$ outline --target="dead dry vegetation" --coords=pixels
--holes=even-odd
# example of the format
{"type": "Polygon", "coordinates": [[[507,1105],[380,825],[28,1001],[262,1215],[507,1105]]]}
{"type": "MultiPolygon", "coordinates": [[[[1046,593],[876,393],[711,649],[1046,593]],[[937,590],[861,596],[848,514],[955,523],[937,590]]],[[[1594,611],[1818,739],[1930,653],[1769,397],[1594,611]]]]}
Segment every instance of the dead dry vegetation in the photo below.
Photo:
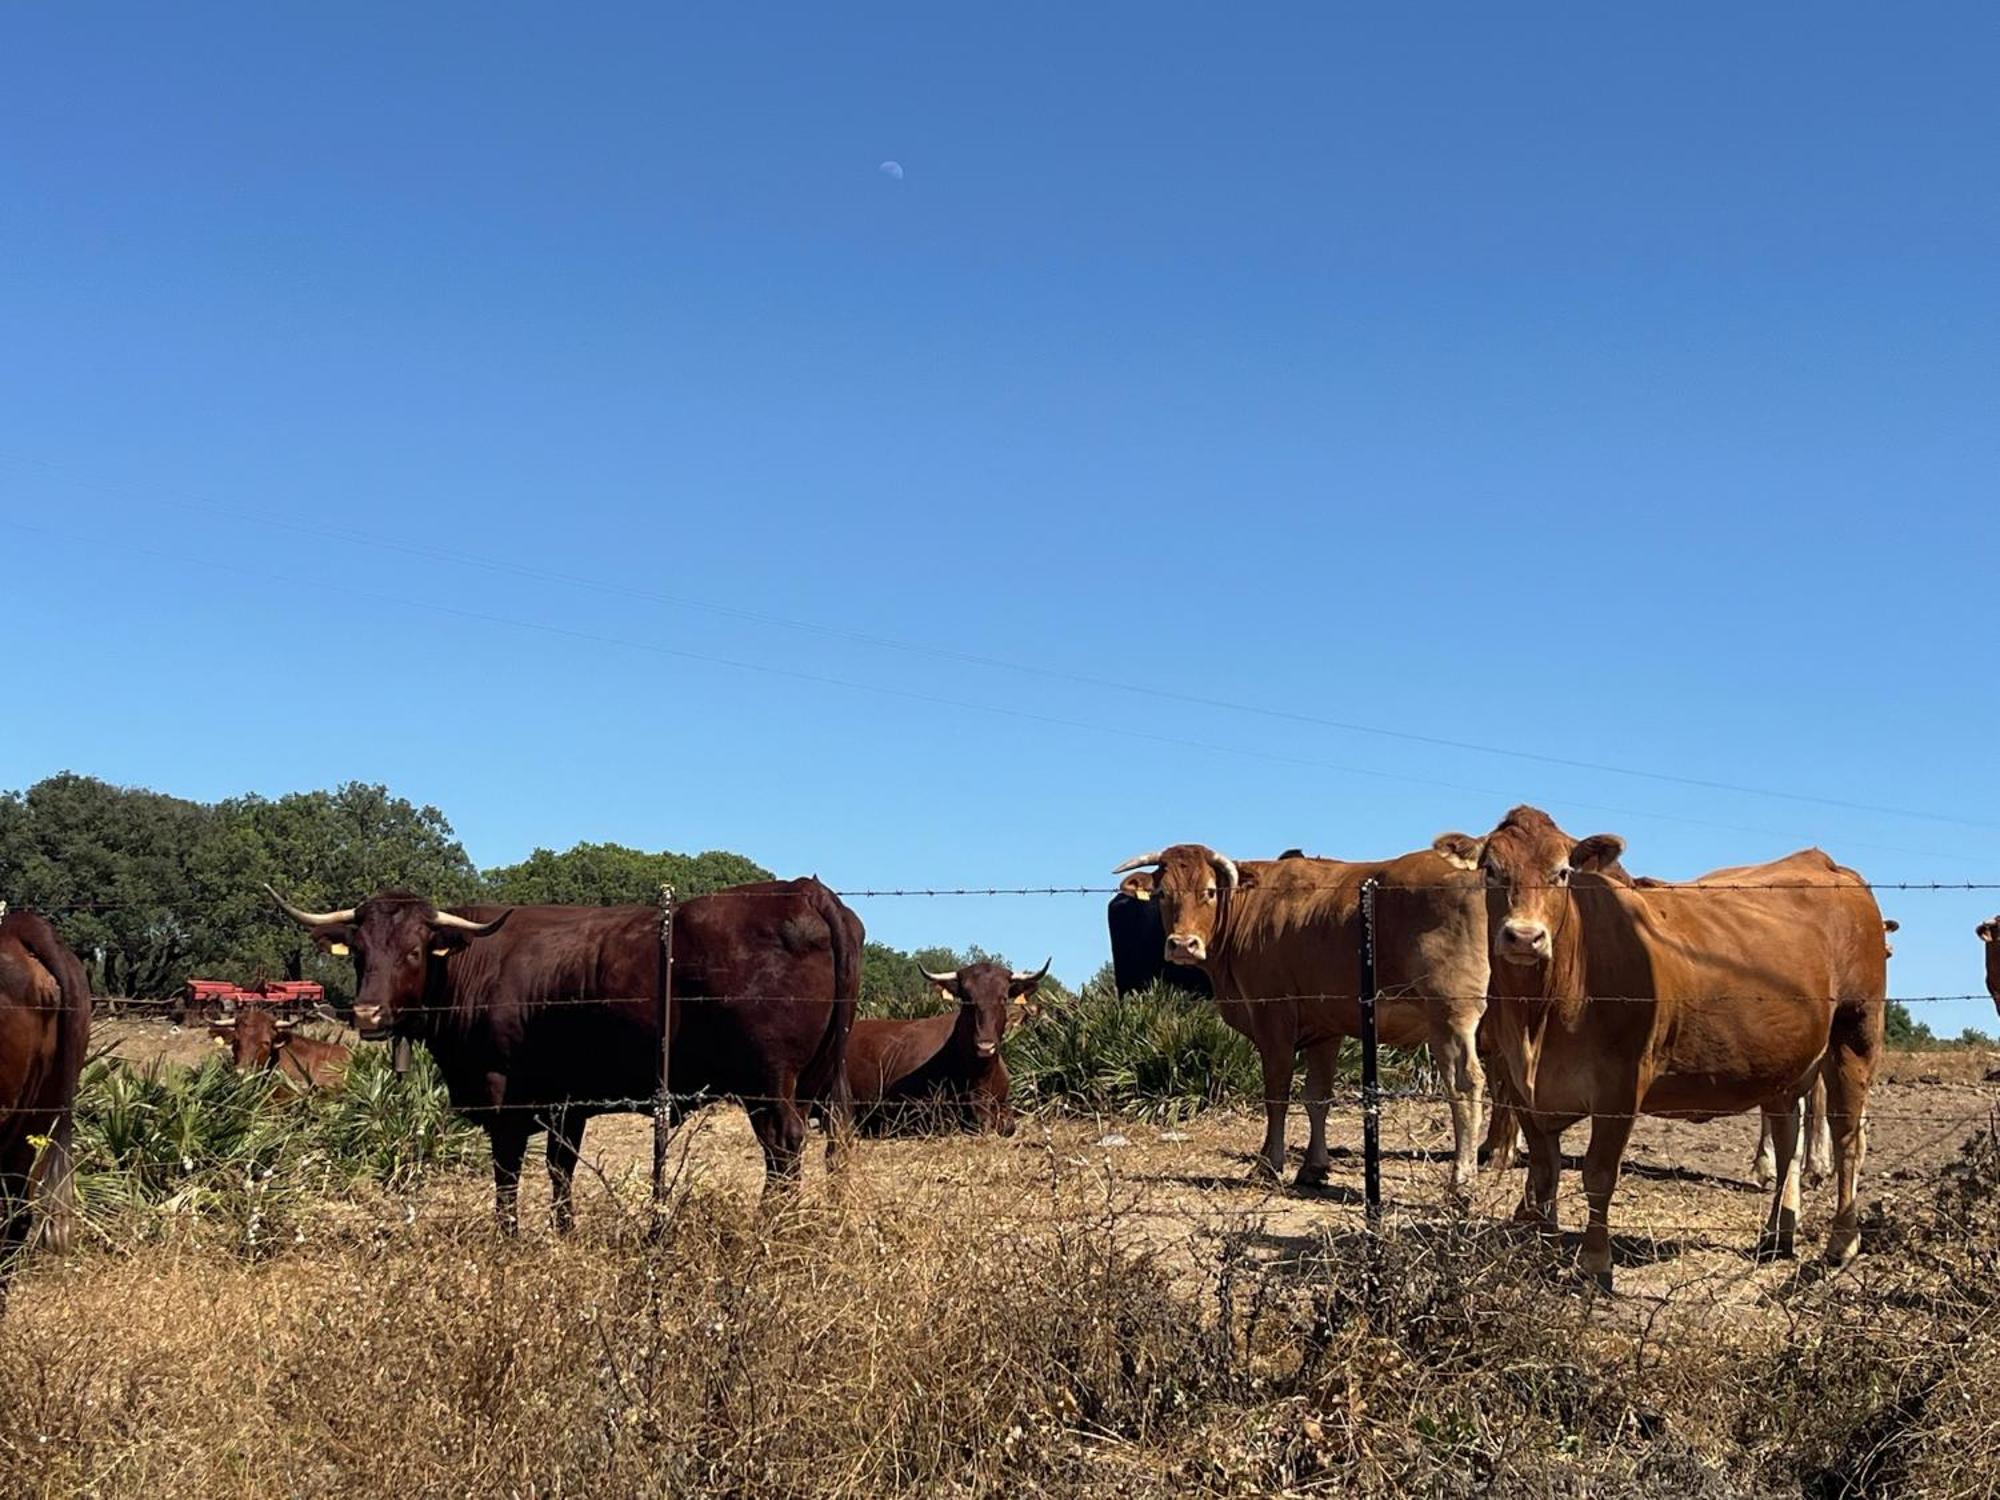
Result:
{"type": "Polygon", "coordinates": [[[1995,1292],[2000,1265],[2000,1158],[1988,1133],[1873,1233],[1870,1255],[1838,1277],[1802,1270],[1767,1296],[1778,1316],[1748,1321],[1580,1292],[1564,1259],[1476,1217],[1405,1223],[1376,1252],[1350,1228],[1278,1257],[1255,1255],[1256,1222],[1206,1226],[1185,1255],[1165,1257],[1113,1191],[1093,1200],[1052,1181],[1041,1211],[988,1216],[950,1179],[885,1200],[861,1190],[815,1190],[770,1211],[694,1179],[682,1183],[664,1239],[649,1244],[636,1212],[599,1213],[569,1242],[538,1232],[503,1241],[469,1212],[399,1224],[387,1214],[332,1213],[280,1241],[206,1232],[197,1219],[29,1272],[0,1335],[0,1494],[170,1497],[254,1495],[790,1496],[1375,1493],[1552,1495],[1991,1494],[2000,1463],[1995,1292]]]}

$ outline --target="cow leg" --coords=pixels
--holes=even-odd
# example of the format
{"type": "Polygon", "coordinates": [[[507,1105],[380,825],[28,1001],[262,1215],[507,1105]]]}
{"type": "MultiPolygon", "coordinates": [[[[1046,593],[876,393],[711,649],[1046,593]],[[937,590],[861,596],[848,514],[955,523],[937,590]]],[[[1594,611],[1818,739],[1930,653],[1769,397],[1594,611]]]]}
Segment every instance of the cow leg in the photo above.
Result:
{"type": "Polygon", "coordinates": [[[1753,1161],[1753,1175],[1758,1187],[1771,1188],[1777,1182],[1777,1166],[1769,1115],[1760,1115],[1760,1134],[1753,1161]]]}
{"type": "Polygon", "coordinates": [[[1453,1125],[1454,1153],[1450,1184],[1455,1190],[1466,1191],[1475,1182],[1481,1151],[1476,1141],[1486,1081],[1485,1072],[1477,1053],[1476,1017],[1471,1018],[1471,1026],[1453,1027],[1451,1018],[1432,1015],[1430,1048],[1447,1090],[1453,1125]]]}
{"type": "Polygon", "coordinates": [[[765,1193],[795,1186],[800,1178],[803,1145],[806,1132],[804,1119],[791,1096],[791,1088],[771,1090],[773,1097],[759,1102],[749,1109],[752,1126],[764,1153],[766,1168],[765,1193]]]}
{"type": "Polygon", "coordinates": [[[493,1157],[496,1223],[503,1234],[512,1235],[518,1232],[518,1187],[532,1123],[525,1115],[513,1117],[503,1114],[487,1126],[493,1157]]]}
{"type": "Polygon", "coordinates": [[[1782,1107],[1763,1110],[1763,1139],[1772,1145],[1772,1201],[1756,1252],[1757,1259],[1792,1258],[1795,1254],[1795,1238],[1801,1203],[1799,1146],[1802,1102],[1794,1095],[1782,1107]]]}
{"type": "Polygon", "coordinates": [[[1515,1212],[1515,1222],[1532,1226],[1544,1235],[1553,1235],[1557,1229],[1556,1204],[1561,1166],[1561,1127],[1553,1121],[1546,1122],[1531,1114],[1516,1111],[1528,1154],[1528,1169],[1522,1198],[1515,1212]]]}
{"type": "Polygon", "coordinates": [[[1609,1207],[1616,1187],[1625,1150],[1635,1122],[1632,1114],[1594,1116],[1583,1168],[1583,1178],[1589,1213],[1580,1256],[1581,1268],[1606,1292],[1612,1288],[1612,1270],[1609,1224],[1609,1207]]]}
{"type": "MultiPolygon", "coordinates": [[[[1295,1181],[1299,1187],[1316,1186],[1326,1183],[1330,1170],[1330,1155],[1326,1134],[1326,1128],[1332,1086],[1337,1069],[1343,1039],[1336,1037],[1328,1041],[1315,1044],[1306,1050],[1306,1093],[1305,1106],[1309,1123],[1309,1144],[1295,1181]]],[[[1282,1133],[1279,1158],[1282,1163],[1282,1133]]]]}
{"type": "Polygon", "coordinates": [[[42,1220],[40,1243],[57,1255],[67,1255],[72,1243],[74,1215],[74,1181],[72,1153],[73,1115],[66,1109],[57,1121],[37,1164],[36,1198],[41,1206],[42,1220]]]}
{"type": "Polygon", "coordinates": [[[1824,1078],[1817,1076],[1806,1099],[1804,1161],[1803,1170],[1805,1184],[1815,1186],[1825,1181],[1828,1175],[1833,1152],[1831,1130],[1827,1117],[1827,1092],[1824,1078]]]}
{"type": "Polygon", "coordinates": [[[1843,1007],[1836,1011],[1831,1047],[1819,1073],[1826,1090],[1825,1118],[1830,1129],[1837,1206],[1824,1249],[1825,1260],[1838,1266],[1847,1263],[1859,1250],[1860,1236],[1856,1196],[1858,1177],[1866,1147],[1866,1103],[1880,1049],[1883,1008],[1879,1002],[1867,1007],[1843,1007]]]}
{"type": "Polygon", "coordinates": [[[1254,1169],[1255,1175],[1275,1181],[1282,1180],[1286,1151],[1286,1129],[1296,1053],[1293,1026],[1285,1025],[1283,1038],[1266,1040],[1259,1048],[1266,1119],[1266,1132],[1261,1152],[1254,1169]]]}
{"type": "Polygon", "coordinates": [[[573,1177],[587,1120],[571,1108],[559,1108],[551,1113],[548,1121],[546,1155],[551,1188],[551,1222],[557,1233],[570,1233],[574,1224],[573,1199],[573,1177]]]}

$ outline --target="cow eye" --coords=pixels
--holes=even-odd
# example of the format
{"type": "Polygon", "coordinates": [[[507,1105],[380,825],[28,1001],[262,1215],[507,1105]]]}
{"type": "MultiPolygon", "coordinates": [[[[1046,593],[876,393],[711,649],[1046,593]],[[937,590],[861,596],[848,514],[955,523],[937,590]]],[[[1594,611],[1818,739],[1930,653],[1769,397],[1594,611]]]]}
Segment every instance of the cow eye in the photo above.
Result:
{"type": "Polygon", "coordinates": [[[1559,887],[1566,886],[1569,882],[1573,870],[1566,864],[1557,867],[1552,875],[1552,884],[1559,887]]]}

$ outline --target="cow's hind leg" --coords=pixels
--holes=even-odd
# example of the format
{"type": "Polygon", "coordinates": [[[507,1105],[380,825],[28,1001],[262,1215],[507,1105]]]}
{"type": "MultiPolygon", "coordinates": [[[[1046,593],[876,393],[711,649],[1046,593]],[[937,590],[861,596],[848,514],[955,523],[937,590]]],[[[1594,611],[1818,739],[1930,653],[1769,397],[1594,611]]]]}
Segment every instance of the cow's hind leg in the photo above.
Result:
{"type": "Polygon", "coordinates": [[[551,1188],[551,1222],[558,1233],[569,1233],[574,1226],[573,1179],[587,1118],[571,1108],[558,1108],[548,1118],[546,1155],[551,1188]]]}
{"type": "Polygon", "coordinates": [[[1777,1167],[1770,1119],[1768,1114],[1760,1115],[1760,1134],[1753,1161],[1753,1177],[1759,1187],[1771,1188],[1777,1180],[1777,1167]]]}
{"type": "Polygon", "coordinates": [[[1823,1252],[1827,1261],[1838,1266],[1852,1259],[1859,1249],[1860,1235],[1856,1195],[1858,1177],[1866,1146],[1866,1104],[1882,1042],[1883,1006],[1879,1001],[1867,1006],[1844,1006],[1836,1011],[1831,1046],[1819,1074],[1826,1087],[1825,1117],[1832,1137],[1833,1174],[1836,1186],[1836,1210],[1823,1252]]]}
{"type": "Polygon", "coordinates": [[[512,1235],[518,1231],[518,1187],[532,1124],[529,1116],[500,1114],[487,1125],[493,1160],[496,1223],[502,1233],[512,1235]]]}
{"type": "Polygon", "coordinates": [[[1609,1207],[1616,1188],[1623,1156],[1635,1122],[1632,1114],[1593,1116],[1591,1134],[1584,1161],[1583,1178],[1588,1207],[1588,1218],[1580,1254],[1580,1268],[1607,1292],[1612,1287],[1612,1264],[1609,1225],[1609,1207]]]}
{"type": "Polygon", "coordinates": [[[1824,1078],[1816,1075],[1805,1102],[1803,1181],[1808,1185],[1815,1186],[1824,1182],[1829,1174],[1832,1155],[1832,1137],[1827,1115],[1827,1092],[1824,1078]]]}
{"type": "Polygon", "coordinates": [[[771,1087],[768,1097],[759,1100],[748,1108],[751,1124],[764,1153],[766,1169],[765,1194],[796,1185],[801,1175],[803,1147],[806,1133],[805,1120],[794,1099],[792,1081],[788,1079],[779,1087],[771,1087]]]}
{"type": "MultiPolygon", "coordinates": [[[[1332,1084],[1336,1075],[1341,1048],[1341,1039],[1337,1037],[1328,1041],[1314,1044],[1306,1050],[1306,1095],[1305,1104],[1309,1125],[1309,1139],[1306,1153],[1296,1178],[1296,1185],[1303,1187],[1325,1184],[1330,1170],[1330,1158],[1326,1130],[1332,1084]]],[[[1282,1137],[1279,1156],[1282,1162],[1282,1137]]]]}
{"type": "Polygon", "coordinates": [[[1763,1110],[1763,1137],[1772,1150],[1772,1172],[1770,1182],[1773,1194],[1767,1220],[1756,1250],[1757,1259],[1790,1258],[1795,1255],[1795,1239],[1801,1200],[1799,1147],[1801,1115],[1800,1099],[1792,1096],[1782,1107],[1763,1110]]]}
{"type": "Polygon", "coordinates": [[[1470,1025],[1453,1026],[1451,1017],[1432,1016],[1430,1047],[1447,1093],[1452,1120],[1454,1148],[1450,1185],[1461,1192],[1474,1185],[1481,1153],[1476,1140],[1479,1130],[1481,1104],[1486,1088],[1485,1072],[1478,1056],[1476,1034],[1477,1017],[1470,1018],[1470,1025]]]}

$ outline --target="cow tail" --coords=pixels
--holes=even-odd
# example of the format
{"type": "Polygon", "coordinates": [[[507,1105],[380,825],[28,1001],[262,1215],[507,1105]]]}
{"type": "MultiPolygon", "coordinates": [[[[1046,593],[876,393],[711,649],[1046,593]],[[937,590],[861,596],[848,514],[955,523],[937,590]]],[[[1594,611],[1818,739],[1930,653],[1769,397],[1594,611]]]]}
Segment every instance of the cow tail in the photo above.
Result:
{"type": "Polygon", "coordinates": [[[813,905],[828,928],[834,975],[833,1002],[827,1028],[799,1080],[800,1097],[820,1103],[831,1128],[842,1132],[849,1127],[853,1107],[847,1073],[847,1050],[860,992],[863,956],[861,923],[830,889],[815,878],[810,888],[813,905]]]}

